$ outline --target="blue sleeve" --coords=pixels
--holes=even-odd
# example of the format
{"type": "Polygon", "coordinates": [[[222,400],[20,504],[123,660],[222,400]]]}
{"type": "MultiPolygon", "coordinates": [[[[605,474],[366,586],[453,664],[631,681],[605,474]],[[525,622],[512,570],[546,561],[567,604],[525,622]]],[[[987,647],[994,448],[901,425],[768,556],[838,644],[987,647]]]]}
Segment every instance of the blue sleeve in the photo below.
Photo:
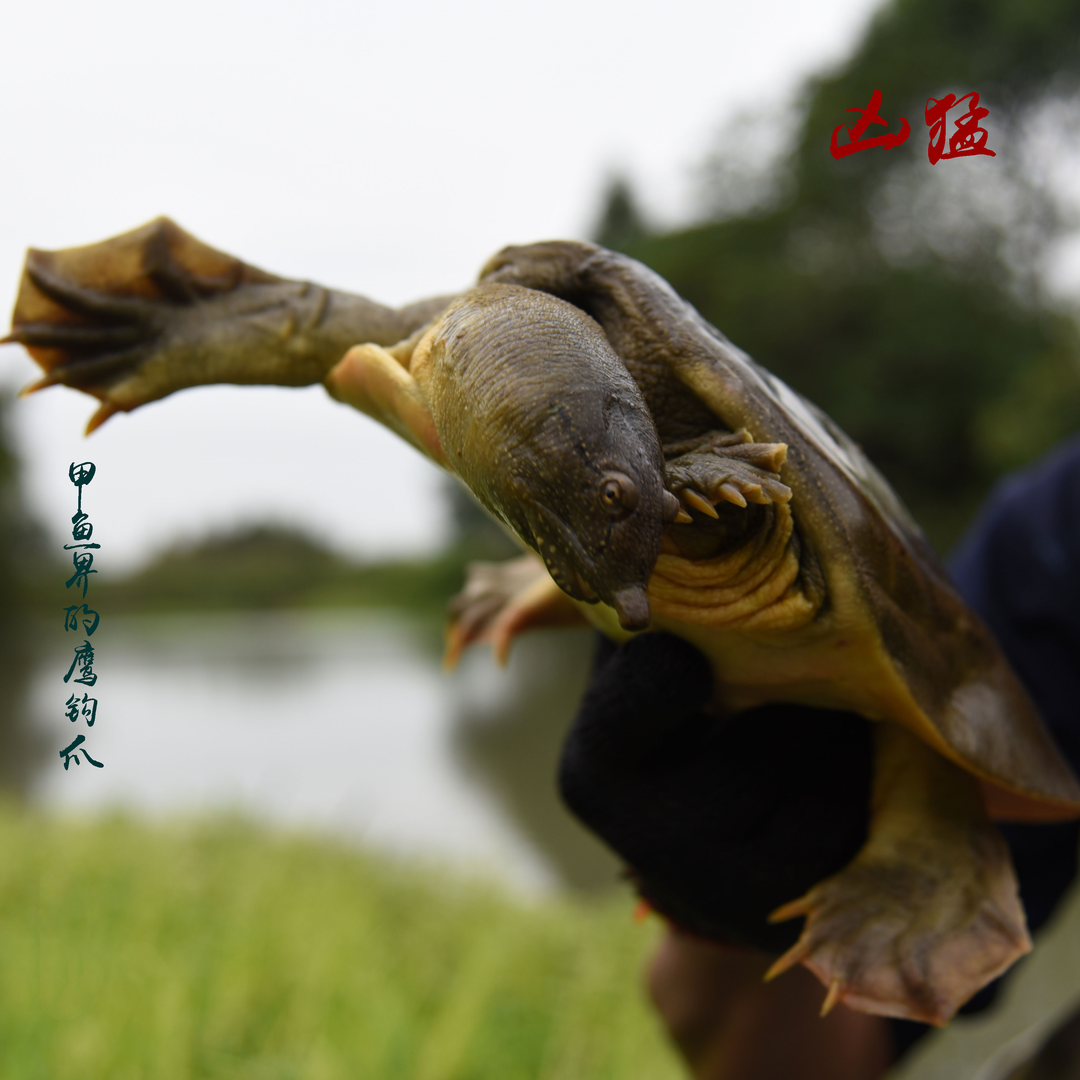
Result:
{"type": "Polygon", "coordinates": [[[1075,438],[1031,468],[1004,481],[992,495],[980,517],[950,560],[950,571],[965,600],[987,622],[1074,769],[1080,770],[1080,438],[1075,438]]]}

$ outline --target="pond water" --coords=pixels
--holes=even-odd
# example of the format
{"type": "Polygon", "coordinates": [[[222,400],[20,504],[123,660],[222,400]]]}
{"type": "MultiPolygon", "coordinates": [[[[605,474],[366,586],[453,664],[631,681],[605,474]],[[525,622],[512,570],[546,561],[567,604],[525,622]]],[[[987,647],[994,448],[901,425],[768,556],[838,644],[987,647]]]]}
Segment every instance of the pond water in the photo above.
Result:
{"type": "MultiPolygon", "coordinates": [[[[619,866],[559,805],[553,785],[558,749],[585,681],[593,646],[589,632],[531,634],[518,642],[507,670],[498,669],[486,648],[471,650],[453,676],[441,672],[439,629],[389,614],[319,612],[104,619],[95,636],[98,712],[86,744],[105,767],[62,765],[57,751],[75,736],[63,709],[71,687],[63,683],[75,637],[50,624],[34,634],[33,659],[21,674],[12,666],[0,681],[6,778],[37,806],[74,813],[119,809],[153,818],[234,810],[277,827],[319,832],[406,857],[483,873],[529,896],[563,889],[594,890],[618,886],[619,866]]],[[[1047,1030],[1079,1002],[1080,894],[1074,892],[1034,959],[1021,968],[1019,985],[998,1013],[954,1025],[943,1039],[927,1040],[902,1076],[988,1079],[1008,1074],[992,1066],[1006,1049],[1047,1030]]]]}
{"type": "Polygon", "coordinates": [[[385,850],[480,871],[534,894],[568,886],[589,889],[615,884],[617,865],[562,809],[554,793],[554,771],[559,743],[584,683],[591,648],[588,633],[538,634],[520,641],[506,671],[496,667],[487,649],[473,649],[453,676],[440,671],[439,630],[391,614],[351,613],[254,613],[103,620],[95,636],[98,714],[93,729],[69,723],[63,706],[73,686],[62,681],[72,657],[72,635],[45,627],[28,678],[24,793],[34,805],[71,811],[117,808],[158,816],[232,810],[282,826],[329,832],[385,850]],[[86,747],[103,768],[73,764],[65,771],[57,752],[78,730],[87,734],[86,747]]]}

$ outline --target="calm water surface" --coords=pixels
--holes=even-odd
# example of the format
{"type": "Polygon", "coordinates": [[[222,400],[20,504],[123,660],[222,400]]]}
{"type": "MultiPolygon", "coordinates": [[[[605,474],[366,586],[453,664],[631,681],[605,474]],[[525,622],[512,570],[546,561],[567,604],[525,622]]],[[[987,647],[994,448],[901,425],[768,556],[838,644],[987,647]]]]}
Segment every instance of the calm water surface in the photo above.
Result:
{"type": "Polygon", "coordinates": [[[332,832],[378,848],[479,870],[535,893],[570,884],[592,889],[616,881],[616,865],[565,814],[555,799],[553,773],[558,745],[585,678],[590,650],[588,634],[543,634],[522,640],[507,671],[496,667],[487,650],[474,650],[452,677],[440,672],[438,632],[405,619],[367,613],[264,613],[107,619],[95,636],[98,712],[94,728],[69,724],[63,707],[71,688],[61,680],[71,660],[73,635],[45,630],[30,679],[27,714],[35,752],[25,790],[34,804],[73,811],[118,808],[154,815],[235,810],[276,824],[332,832]],[[65,772],[56,751],[79,730],[87,734],[86,747],[106,767],[72,766],[65,772]]]}

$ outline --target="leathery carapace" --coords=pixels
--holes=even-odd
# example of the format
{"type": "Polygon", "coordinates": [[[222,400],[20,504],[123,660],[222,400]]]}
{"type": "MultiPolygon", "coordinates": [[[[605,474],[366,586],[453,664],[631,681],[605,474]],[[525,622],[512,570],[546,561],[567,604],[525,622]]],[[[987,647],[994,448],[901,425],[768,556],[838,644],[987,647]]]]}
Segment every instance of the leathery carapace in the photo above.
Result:
{"type": "Polygon", "coordinates": [[[875,751],[868,840],[850,864],[772,913],[775,920],[806,917],[802,933],[771,974],[802,962],[828,986],[826,1007],[838,1001],[867,1012],[944,1024],[965,1000],[1031,948],[1009,855],[990,819],[1059,820],[1080,816],[1080,788],[984,626],[960,601],[910,516],[857,447],[823,414],[739,351],[646,267],[593,245],[559,242],[507,249],[488,262],[475,289],[394,310],[350,295],[272,276],[214,250],[164,219],[91,247],[28,254],[9,340],[24,343],[46,372],[35,388],[60,383],[86,391],[102,403],[91,425],[187,386],[212,382],[301,384],[323,381],[332,395],[370,414],[465,481],[484,505],[534,551],[507,569],[477,569],[453,611],[450,652],[490,639],[503,651],[523,628],[585,617],[617,640],[650,628],[677,633],[699,648],[712,664],[718,718],[775,702],[851,711],[873,724],[875,751]]]}

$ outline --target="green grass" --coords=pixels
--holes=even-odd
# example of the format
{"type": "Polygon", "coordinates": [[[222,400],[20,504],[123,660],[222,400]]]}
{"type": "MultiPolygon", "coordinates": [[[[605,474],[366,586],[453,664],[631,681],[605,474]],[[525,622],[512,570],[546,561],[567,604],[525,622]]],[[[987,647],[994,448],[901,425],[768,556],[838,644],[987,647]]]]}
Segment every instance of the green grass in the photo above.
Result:
{"type": "Polygon", "coordinates": [[[282,838],[231,820],[181,826],[146,826],[115,818],[86,823],[19,812],[0,808],[0,1078],[96,1080],[218,1078],[261,1080],[391,1078],[395,1080],[648,1080],[681,1076],[638,989],[641,959],[656,934],[630,921],[628,900],[593,908],[555,901],[527,904],[437,871],[414,869],[312,838],[282,838]]]}

